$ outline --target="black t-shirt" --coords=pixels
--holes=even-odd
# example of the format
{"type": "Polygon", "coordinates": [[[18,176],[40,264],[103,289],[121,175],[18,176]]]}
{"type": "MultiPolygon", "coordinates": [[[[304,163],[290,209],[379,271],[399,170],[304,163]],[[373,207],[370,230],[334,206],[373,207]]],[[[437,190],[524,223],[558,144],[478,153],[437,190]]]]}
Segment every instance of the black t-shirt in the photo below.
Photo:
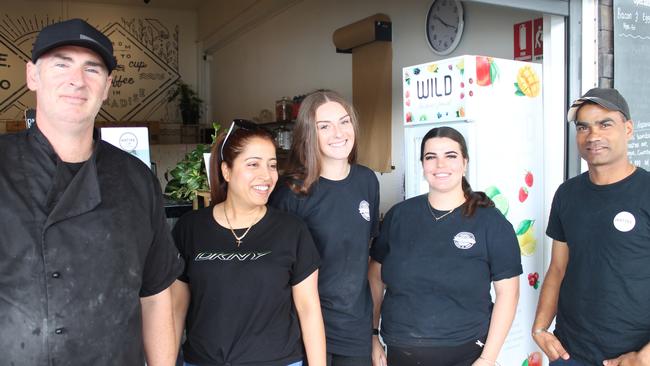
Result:
{"type": "Polygon", "coordinates": [[[607,185],[594,185],[586,172],[567,181],[558,188],[552,205],[547,233],[553,239],[567,243],[569,250],[569,260],[560,291],[555,332],[572,357],[589,364],[601,364],[604,359],[614,358],[631,351],[637,351],[650,341],[650,173],[638,167],[633,174],[619,182],[607,185]]]}
{"type": "Polygon", "coordinates": [[[308,197],[294,194],[285,184],[279,184],[271,198],[270,204],[282,210],[297,214],[305,221],[313,237],[321,257],[322,263],[319,274],[319,292],[325,325],[328,353],[352,356],[368,356],[371,350],[372,304],[367,277],[369,244],[372,237],[377,236],[378,226],[379,198],[379,185],[374,172],[364,166],[352,165],[350,172],[345,179],[338,181],[329,180],[321,177],[313,187],[308,197]]]}
{"type": "Polygon", "coordinates": [[[426,194],[409,199],[394,206],[386,215],[379,238],[375,242],[371,250],[371,257],[382,264],[382,277],[386,290],[381,310],[381,334],[386,344],[396,346],[454,346],[475,340],[487,334],[493,305],[490,294],[490,281],[496,281],[521,275],[522,270],[519,246],[512,226],[496,208],[478,208],[472,217],[464,216],[460,207],[439,221],[432,220],[426,194]]]}
{"type": "MultiPolygon", "coordinates": [[[[213,218],[211,206],[197,211],[192,211],[181,218],[174,228],[173,235],[181,254],[186,259],[186,268],[180,279],[190,285],[191,299],[186,320],[187,339],[183,346],[184,355],[187,362],[200,365],[285,365],[301,360],[303,355],[300,328],[292,297],[292,288],[317,270],[319,263],[318,254],[306,226],[295,216],[270,208],[262,219],[252,227],[238,248],[230,230],[219,225],[213,218]]],[[[242,235],[244,230],[236,230],[237,235],[242,235]]]]}

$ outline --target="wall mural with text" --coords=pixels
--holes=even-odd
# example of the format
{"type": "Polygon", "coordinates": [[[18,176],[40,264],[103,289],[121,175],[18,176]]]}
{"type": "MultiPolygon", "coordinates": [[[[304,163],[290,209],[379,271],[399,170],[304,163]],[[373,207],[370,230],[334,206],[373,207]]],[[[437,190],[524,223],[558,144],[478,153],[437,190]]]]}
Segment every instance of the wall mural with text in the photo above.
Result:
{"type": "MultiPolygon", "coordinates": [[[[179,78],[179,26],[166,24],[156,19],[128,19],[122,18],[118,21],[102,24],[97,24],[91,20],[85,19],[111,39],[118,65],[113,72],[113,82],[108,98],[104,103],[97,119],[101,121],[133,121],[158,120],[167,121],[176,116],[176,108],[167,108],[169,95],[174,84],[179,78]]],[[[40,29],[62,19],[45,16],[23,17],[0,13],[0,120],[21,120],[25,109],[35,107],[35,95],[28,90],[25,80],[25,63],[30,61],[32,45],[40,29]]]]}

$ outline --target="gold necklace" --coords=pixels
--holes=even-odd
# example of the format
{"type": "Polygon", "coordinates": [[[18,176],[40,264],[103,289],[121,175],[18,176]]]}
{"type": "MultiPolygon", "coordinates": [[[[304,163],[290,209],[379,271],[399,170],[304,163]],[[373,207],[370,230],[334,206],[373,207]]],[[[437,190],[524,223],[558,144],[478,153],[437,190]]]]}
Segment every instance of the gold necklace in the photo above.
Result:
{"type": "Polygon", "coordinates": [[[452,209],[438,217],[434,214],[431,204],[430,204],[427,199],[427,206],[433,218],[436,222],[442,219],[453,212],[456,209],[454,208],[452,209]]]}
{"type": "Polygon", "coordinates": [[[232,227],[232,226],[227,215],[226,210],[225,204],[224,202],[223,208],[225,217],[229,227],[229,229],[236,240],[237,246],[238,247],[240,246],[243,239],[251,229],[258,220],[259,216],[255,218],[253,222],[251,224],[241,236],[237,236],[237,235],[232,227]]]}

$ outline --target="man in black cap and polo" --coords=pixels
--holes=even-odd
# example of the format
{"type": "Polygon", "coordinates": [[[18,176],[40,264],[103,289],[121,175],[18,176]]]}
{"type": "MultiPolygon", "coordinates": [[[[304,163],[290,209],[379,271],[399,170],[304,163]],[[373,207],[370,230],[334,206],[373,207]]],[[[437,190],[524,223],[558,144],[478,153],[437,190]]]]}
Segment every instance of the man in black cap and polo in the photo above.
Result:
{"type": "Polygon", "coordinates": [[[180,273],[182,265],[166,225],[159,183],[150,170],[136,158],[99,139],[93,124],[111,85],[111,72],[117,67],[111,40],[83,20],[73,19],[50,25],[42,29],[33,45],[32,60],[26,67],[27,87],[36,93],[36,124],[26,131],[0,136],[0,259],[0,364],[37,366],[70,365],[144,365],[145,359],[150,366],[174,364],[176,349],[174,340],[172,307],[169,287],[180,273]]]}
{"type": "Polygon", "coordinates": [[[568,121],[575,123],[577,146],[581,157],[587,162],[588,171],[563,183],[557,190],[552,205],[546,233],[553,241],[551,262],[542,287],[532,334],[533,338],[549,358],[551,366],[650,366],[650,174],[642,168],[636,167],[628,160],[627,143],[633,136],[633,124],[627,102],[616,89],[594,88],[573,103],[568,113],[568,121]],[[555,316],[556,322],[554,334],[547,330],[555,316]]]}

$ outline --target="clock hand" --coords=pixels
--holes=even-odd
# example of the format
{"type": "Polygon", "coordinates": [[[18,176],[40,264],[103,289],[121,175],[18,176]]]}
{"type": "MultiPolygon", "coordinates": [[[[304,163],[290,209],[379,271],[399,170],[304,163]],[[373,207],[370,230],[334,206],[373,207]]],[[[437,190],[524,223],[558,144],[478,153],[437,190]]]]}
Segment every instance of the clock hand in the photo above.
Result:
{"type": "Polygon", "coordinates": [[[447,23],[437,15],[433,15],[435,16],[432,18],[436,19],[445,26],[451,28],[455,30],[457,30],[457,27],[454,26],[447,23]]]}

